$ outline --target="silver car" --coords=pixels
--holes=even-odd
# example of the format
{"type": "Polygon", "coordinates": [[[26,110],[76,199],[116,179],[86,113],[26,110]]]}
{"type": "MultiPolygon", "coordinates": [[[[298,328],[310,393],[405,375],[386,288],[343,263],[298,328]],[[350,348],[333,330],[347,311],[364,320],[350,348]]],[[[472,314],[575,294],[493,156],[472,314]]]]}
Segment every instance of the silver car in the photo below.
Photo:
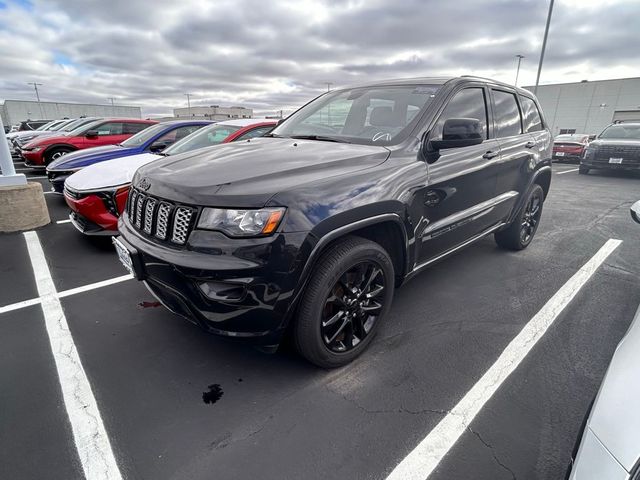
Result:
{"type": "MultiPolygon", "coordinates": [[[[570,480],[640,480],[640,409],[638,403],[640,396],[640,307],[629,329],[616,349],[586,423],[580,446],[571,471],[570,480]]],[[[640,224],[640,201],[631,206],[631,217],[640,224]]]]}

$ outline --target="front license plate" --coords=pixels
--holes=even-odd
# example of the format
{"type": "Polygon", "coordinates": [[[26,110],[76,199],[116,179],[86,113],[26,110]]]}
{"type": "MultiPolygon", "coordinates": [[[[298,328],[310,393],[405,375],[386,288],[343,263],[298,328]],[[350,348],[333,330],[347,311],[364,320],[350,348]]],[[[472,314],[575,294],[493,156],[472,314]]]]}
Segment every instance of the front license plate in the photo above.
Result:
{"type": "Polygon", "coordinates": [[[565,156],[565,152],[556,152],[556,156],[563,157],[561,156],[565,156]]]}
{"type": "Polygon", "coordinates": [[[622,164],[623,158],[613,158],[613,157],[609,159],[609,163],[612,164],[622,164]]]}
{"type": "Polygon", "coordinates": [[[114,237],[113,242],[115,248],[119,259],[125,268],[130,274],[135,276],[132,259],[129,251],[118,239],[114,237]]]}

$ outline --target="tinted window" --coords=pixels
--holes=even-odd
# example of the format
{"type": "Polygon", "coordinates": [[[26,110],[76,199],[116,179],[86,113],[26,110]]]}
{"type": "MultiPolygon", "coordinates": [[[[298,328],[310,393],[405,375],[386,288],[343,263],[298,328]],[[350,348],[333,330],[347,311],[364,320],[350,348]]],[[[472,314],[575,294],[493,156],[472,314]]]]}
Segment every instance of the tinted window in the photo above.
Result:
{"type": "Polygon", "coordinates": [[[498,137],[506,137],[516,135],[522,133],[521,124],[521,118],[515,95],[513,93],[496,90],[492,90],[495,104],[495,122],[498,137]]]}
{"type": "Polygon", "coordinates": [[[220,144],[230,135],[240,129],[240,127],[221,124],[216,124],[198,130],[165,150],[164,153],[170,155],[187,152],[193,150],[220,144]]]}
{"type": "Polygon", "coordinates": [[[479,120],[483,138],[487,139],[487,110],[483,88],[467,88],[455,94],[448,104],[436,123],[431,135],[432,140],[442,140],[442,129],[444,124],[447,119],[458,118],[471,118],[479,120]]]}
{"type": "Polygon", "coordinates": [[[626,139],[640,140],[640,126],[636,125],[617,124],[607,127],[599,136],[599,138],[626,139]]]}
{"type": "Polygon", "coordinates": [[[93,129],[97,131],[97,136],[120,135],[123,131],[123,124],[120,122],[107,122],[99,125],[93,129]]]}
{"type": "Polygon", "coordinates": [[[521,96],[520,98],[523,109],[524,123],[524,128],[525,132],[533,132],[542,130],[542,120],[539,112],[537,106],[533,100],[527,97],[521,96]]]}
{"type": "Polygon", "coordinates": [[[122,134],[135,134],[142,131],[143,130],[150,126],[149,124],[141,123],[124,123],[122,134]]]}
{"type": "Polygon", "coordinates": [[[265,126],[261,127],[255,128],[243,134],[236,139],[236,141],[240,140],[244,140],[248,139],[262,136],[267,133],[271,131],[275,126],[265,126]]]}

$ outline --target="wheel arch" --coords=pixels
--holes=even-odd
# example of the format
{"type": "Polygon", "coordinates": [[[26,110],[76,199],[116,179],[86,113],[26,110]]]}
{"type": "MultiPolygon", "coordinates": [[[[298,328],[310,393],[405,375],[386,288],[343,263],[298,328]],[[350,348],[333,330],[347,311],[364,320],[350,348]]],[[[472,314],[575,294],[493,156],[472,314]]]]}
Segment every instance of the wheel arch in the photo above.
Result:
{"type": "Polygon", "coordinates": [[[71,151],[79,150],[77,149],[79,148],[70,144],[62,143],[56,143],[48,146],[44,149],[43,153],[43,157],[52,151],[52,150],[62,148],[71,151]]]}

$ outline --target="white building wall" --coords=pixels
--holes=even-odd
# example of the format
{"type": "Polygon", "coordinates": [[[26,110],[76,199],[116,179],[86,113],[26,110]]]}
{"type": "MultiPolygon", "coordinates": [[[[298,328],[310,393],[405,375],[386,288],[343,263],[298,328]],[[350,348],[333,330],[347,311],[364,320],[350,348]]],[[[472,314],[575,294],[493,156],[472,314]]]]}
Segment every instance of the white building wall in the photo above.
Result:
{"type": "MultiPolygon", "coordinates": [[[[537,95],[545,115],[554,135],[558,134],[561,129],[575,129],[577,133],[598,134],[617,117],[622,118],[620,114],[616,116],[616,112],[624,111],[629,112],[637,111],[640,118],[640,78],[621,79],[548,85],[539,85],[537,95]]],[[[626,113],[625,117],[633,117],[633,113],[626,113]]],[[[534,87],[523,87],[533,92],[534,87]]]]}
{"type": "Polygon", "coordinates": [[[141,118],[141,111],[140,107],[118,105],[76,104],[72,103],[50,102],[22,101],[13,100],[5,100],[2,110],[2,119],[9,124],[14,124],[29,119],[35,120],[40,119],[76,118],[82,116],[112,117],[133,118],[141,118]]]}

